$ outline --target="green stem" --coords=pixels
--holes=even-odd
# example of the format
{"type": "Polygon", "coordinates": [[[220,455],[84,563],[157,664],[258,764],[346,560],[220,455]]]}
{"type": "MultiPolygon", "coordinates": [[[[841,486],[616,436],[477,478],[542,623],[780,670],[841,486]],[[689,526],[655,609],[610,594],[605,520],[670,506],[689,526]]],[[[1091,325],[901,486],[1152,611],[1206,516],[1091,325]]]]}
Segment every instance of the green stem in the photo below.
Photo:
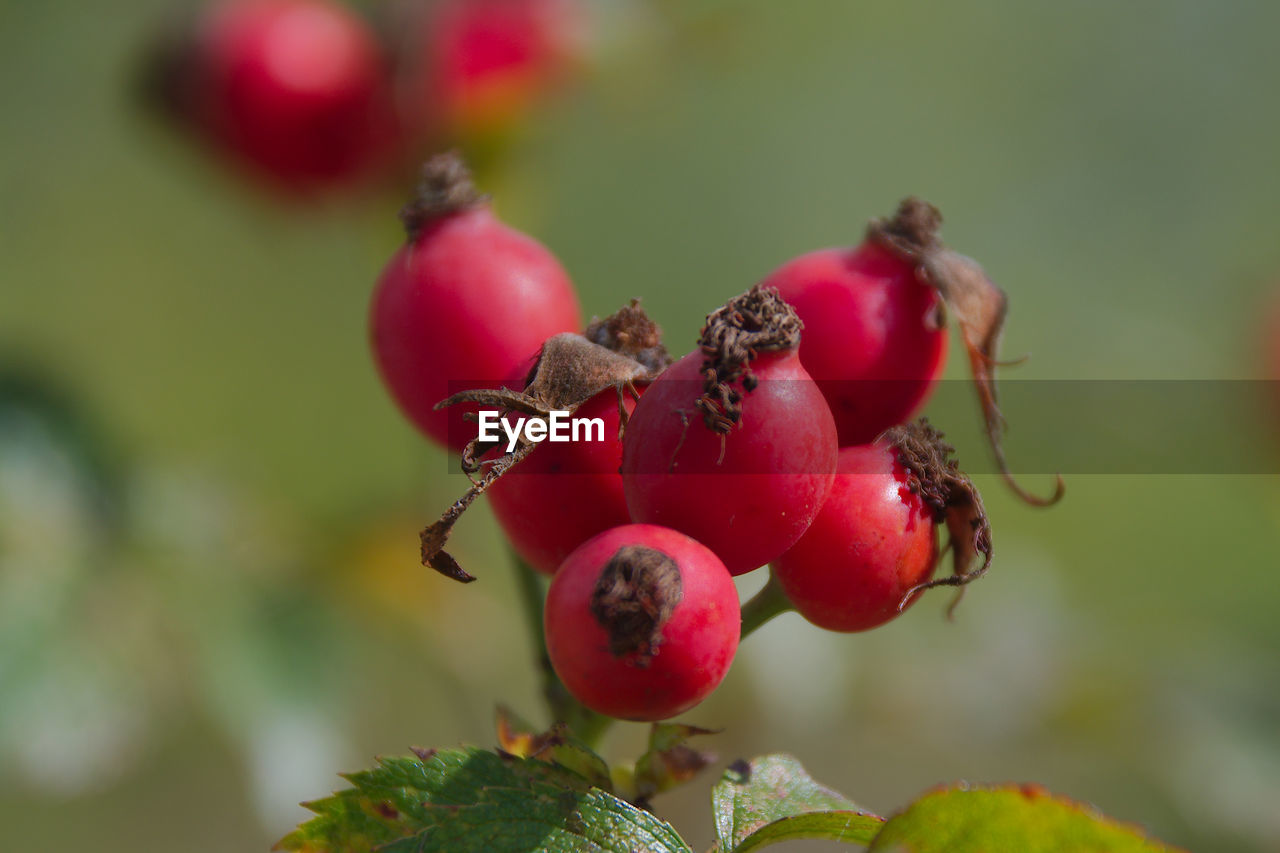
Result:
{"type": "Polygon", "coordinates": [[[744,639],[773,618],[780,614],[794,609],[775,577],[771,574],[767,583],[760,591],[743,605],[741,611],[742,619],[741,638],[744,639]]]}
{"type": "Polygon", "coordinates": [[[543,692],[553,719],[565,723],[577,739],[593,750],[614,719],[601,715],[585,707],[572,696],[554,671],[545,644],[543,614],[546,586],[542,576],[519,557],[513,554],[513,564],[516,572],[518,592],[525,615],[543,684],[543,692]]]}

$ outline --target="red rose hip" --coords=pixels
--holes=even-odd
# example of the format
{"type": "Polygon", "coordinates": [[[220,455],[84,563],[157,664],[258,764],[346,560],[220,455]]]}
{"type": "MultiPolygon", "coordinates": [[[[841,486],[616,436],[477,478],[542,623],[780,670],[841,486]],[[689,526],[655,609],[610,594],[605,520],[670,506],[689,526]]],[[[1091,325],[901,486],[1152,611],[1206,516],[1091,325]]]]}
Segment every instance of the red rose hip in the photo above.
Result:
{"type": "MultiPolygon", "coordinates": [[[[572,550],[591,537],[610,528],[630,523],[620,470],[622,451],[619,405],[629,414],[635,409],[634,396],[611,387],[584,402],[572,415],[589,425],[580,441],[544,442],[488,490],[490,504],[499,523],[517,554],[535,569],[552,575],[572,550]]],[[[630,358],[647,367],[652,377],[658,375],[671,361],[661,341],[661,331],[640,306],[636,299],[613,315],[592,321],[583,335],[593,343],[630,358]]],[[[585,359],[557,375],[553,384],[565,388],[580,381],[583,375],[597,374],[600,369],[585,359]]],[[[647,387],[644,379],[633,380],[631,387],[638,395],[647,387]]]]}
{"type": "Polygon", "coordinates": [[[485,198],[476,193],[464,166],[455,155],[439,155],[426,165],[417,199],[401,211],[410,239],[391,259],[379,279],[372,301],[370,325],[373,353],[386,385],[406,416],[430,438],[459,451],[478,430],[461,417],[467,405],[436,412],[433,406],[463,388],[496,387],[534,360],[547,337],[581,328],[578,302],[568,275],[550,251],[534,239],[498,221],[485,198]]]}
{"type": "Polygon", "coordinates": [[[629,525],[609,530],[587,541],[569,556],[553,578],[545,604],[545,636],[551,663],[568,690],[583,704],[599,713],[628,720],[651,721],[674,717],[698,704],[719,685],[731,665],[739,641],[740,615],[736,589],[723,564],[707,548],[681,533],[653,525],[629,525]]]}
{"type": "Polygon", "coordinates": [[[794,606],[811,623],[833,631],[861,631],[894,619],[909,591],[932,577],[938,558],[932,509],[907,488],[907,475],[892,448],[878,443],[842,448],[832,491],[823,508],[800,540],[772,564],[773,572],[794,606]]]}
{"type": "Polygon", "coordinates": [[[837,447],[835,426],[826,402],[795,354],[801,324],[774,291],[758,288],[733,300],[709,318],[699,348],[670,366],[647,390],[635,409],[624,438],[622,472],[627,503],[633,521],[665,525],[689,534],[715,552],[735,576],[762,566],[786,551],[806,529],[827,496],[836,465],[837,447]]]}
{"type": "Polygon", "coordinates": [[[765,279],[765,286],[776,288],[805,324],[799,357],[830,405],[842,447],[870,442],[885,429],[908,419],[921,407],[943,371],[947,352],[947,335],[942,323],[941,302],[936,291],[916,277],[915,265],[872,241],[853,248],[831,248],[805,254],[785,264],[765,279]]]}
{"type": "Polygon", "coordinates": [[[892,429],[881,442],[841,449],[833,488],[824,506],[800,540],[772,564],[773,575],[797,611],[816,626],[836,631],[851,632],[872,629],[895,618],[930,585],[963,585],[981,575],[990,559],[990,530],[975,488],[946,458],[951,449],[941,441],[942,435],[923,423],[892,429]],[[947,523],[956,557],[956,575],[931,582],[939,559],[935,524],[947,523]],[[969,571],[970,561],[980,553],[987,559],[976,571],[969,571]]]}
{"type": "MultiPolygon", "coordinates": [[[[601,419],[604,433],[600,439],[553,444],[545,441],[527,459],[491,487],[488,493],[491,508],[514,550],[537,571],[552,575],[572,550],[592,536],[610,528],[630,523],[619,469],[622,452],[618,435],[619,419],[617,394],[611,389],[597,395],[573,413],[576,418],[601,419]]],[[[623,402],[628,412],[635,408],[629,397],[623,402]]]]}
{"type": "Polygon", "coordinates": [[[828,249],[797,258],[771,274],[763,284],[778,289],[806,325],[800,355],[805,366],[823,390],[837,423],[841,447],[867,443],[895,424],[904,422],[924,403],[943,370],[946,351],[944,306],[953,315],[966,349],[989,440],[1002,477],[1019,498],[1032,505],[1047,506],[1062,498],[1065,487],[1060,476],[1050,497],[1033,495],[1016,482],[1005,460],[1002,445],[1004,422],[997,403],[995,370],[999,363],[998,349],[1008,304],[1007,297],[975,261],[946,247],[937,236],[943,218],[935,207],[915,197],[903,200],[893,218],[872,220],[863,243],[854,250],[828,249]]]}
{"type": "Polygon", "coordinates": [[[441,0],[428,8],[421,27],[420,49],[423,98],[429,121],[458,135],[471,136],[497,133],[519,120],[532,105],[563,82],[584,51],[585,10],[577,0],[441,0]]]}
{"type": "Polygon", "coordinates": [[[198,132],[223,153],[275,187],[291,191],[310,191],[348,182],[386,165],[398,136],[388,64],[370,27],[340,4],[324,0],[231,0],[211,6],[182,36],[163,46],[151,70],[153,93],[171,115],[198,132]]]}

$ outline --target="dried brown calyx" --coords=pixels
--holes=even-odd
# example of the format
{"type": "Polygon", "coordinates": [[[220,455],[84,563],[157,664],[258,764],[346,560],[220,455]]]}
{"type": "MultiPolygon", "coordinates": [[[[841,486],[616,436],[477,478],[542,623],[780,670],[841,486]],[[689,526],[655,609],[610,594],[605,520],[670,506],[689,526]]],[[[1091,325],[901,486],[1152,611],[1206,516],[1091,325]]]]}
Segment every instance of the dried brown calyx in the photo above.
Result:
{"type": "Polygon", "coordinates": [[[604,319],[594,318],[584,332],[584,336],[592,342],[637,361],[656,374],[666,368],[673,361],[662,342],[661,328],[641,309],[638,299],[633,299],[630,304],[604,319]]]}
{"type": "Polygon", "coordinates": [[[742,395],[732,384],[740,380],[742,388],[747,394],[756,388],[757,381],[749,365],[762,352],[792,350],[799,346],[803,324],[794,310],[781,297],[775,289],[757,285],[749,291],[731,300],[707,317],[699,339],[699,346],[703,355],[702,372],[704,383],[703,392],[696,404],[707,427],[723,436],[742,420],[742,395]]]}
{"type": "Polygon", "coordinates": [[[1007,295],[989,279],[978,263],[946,247],[938,238],[937,232],[942,222],[942,214],[932,205],[913,196],[903,200],[893,218],[873,220],[868,227],[867,239],[914,265],[919,279],[936,290],[946,307],[956,319],[969,357],[974,384],[982,407],[987,435],[1003,479],[1022,500],[1035,506],[1046,506],[1057,502],[1064,495],[1065,483],[1059,474],[1051,496],[1041,497],[1027,492],[1014,478],[1009,469],[1001,444],[1006,423],[999,409],[995,377],[1000,339],[1007,310],[1007,295]]]}
{"type": "MultiPolygon", "coordinates": [[[[983,576],[988,570],[992,557],[991,527],[977,488],[951,457],[955,449],[945,441],[943,433],[932,427],[924,417],[915,422],[889,429],[878,439],[892,445],[908,475],[908,488],[932,509],[935,523],[946,525],[950,539],[948,545],[953,553],[953,575],[931,580],[913,587],[901,601],[902,606],[917,592],[940,586],[962,587],[983,576]],[[980,554],[982,563],[974,567],[980,554]]],[[[948,609],[949,616],[961,598],[959,593],[948,609]]]]}
{"type": "Polygon", "coordinates": [[[674,560],[662,552],[646,546],[631,545],[620,548],[603,568],[594,588],[590,601],[591,613],[608,634],[610,652],[616,657],[633,656],[637,666],[646,667],[658,653],[663,637],[663,629],[683,596],[681,573],[674,560]]]}
{"type": "MultiPolygon", "coordinates": [[[[621,425],[626,423],[624,393],[638,398],[637,384],[652,382],[661,371],[620,350],[616,351],[575,333],[562,333],[546,340],[522,391],[486,388],[459,392],[435,405],[436,410],[467,401],[499,409],[500,415],[516,412],[547,423],[553,411],[573,412],[601,392],[613,387],[617,394],[621,425]]],[[[455,523],[471,503],[511,468],[527,457],[538,445],[522,429],[513,449],[492,457],[503,442],[473,439],[464,447],[461,466],[473,485],[434,523],[420,533],[421,562],[462,583],[475,580],[443,549],[455,523]]],[[[660,332],[635,302],[618,313],[628,312],[628,323],[637,329],[646,324],[658,340],[643,350],[653,363],[653,348],[661,349],[660,332]]],[[[609,324],[613,317],[592,324],[609,324]]]]}
{"type": "Polygon", "coordinates": [[[399,214],[410,242],[416,240],[420,233],[433,221],[471,208],[487,202],[488,197],[477,190],[464,160],[458,152],[450,151],[433,156],[424,164],[414,198],[401,209],[399,214]]]}

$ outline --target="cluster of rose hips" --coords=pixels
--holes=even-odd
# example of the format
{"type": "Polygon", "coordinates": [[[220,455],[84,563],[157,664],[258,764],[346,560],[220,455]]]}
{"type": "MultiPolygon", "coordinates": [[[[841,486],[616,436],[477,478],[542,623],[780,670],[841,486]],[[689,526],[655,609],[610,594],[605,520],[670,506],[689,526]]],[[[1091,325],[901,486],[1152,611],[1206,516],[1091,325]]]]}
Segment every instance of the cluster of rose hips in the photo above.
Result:
{"type": "Polygon", "coordinates": [[[305,193],[353,184],[388,171],[445,141],[480,145],[510,129],[535,102],[563,81],[582,55],[583,9],[577,0],[406,0],[380,8],[381,20],[372,23],[336,0],[215,0],[168,33],[148,67],[148,91],[167,114],[229,160],[281,190],[305,193]]]}
{"type": "Polygon", "coordinates": [[[767,566],[793,608],[815,625],[837,631],[862,631],[891,621],[931,585],[961,586],[983,574],[991,558],[990,528],[976,489],[949,458],[950,449],[926,422],[907,424],[940,375],[947,350],[944,310],[952,312],[968,347],[993,440],[1000,429],[991,379],[1005,298],[973,262],[948,250],[936,237],[941,218],[931,205],[909,198],[891,219],[873,221],[861,246],[806,253],[708,316],[696,349],[673,362],[655,325],[635,302],[584,327],[569,276],[546,247],[497,220],[457,155],[441,155],[426,164],[417,196],[401,213],[410,238],[383,271],[372,302],[371,341],[384,380],[403,411],[427,436],[460,452],[473,487],[422,535],[422,562],[459,581],[474,580],[444,549],[452,525],[475,497],[487,492],[498,521],[521,559],[552,578],[545,604],[545,640],[554,669],[571,693],[593,711],[624,719],[657,720],[680,714],[705,698],[725,676],[739,643],[742,617],[733,577],[767,566]],[[505,417],[546,418],[556,409],[605,420],[605,440],[552,443],[494,441],[477,433],[475,412],[483,405],[505,417]],[[933,578],[940,558],[937,525],[946,525],[955,559],[953,575],[933,578]]]}

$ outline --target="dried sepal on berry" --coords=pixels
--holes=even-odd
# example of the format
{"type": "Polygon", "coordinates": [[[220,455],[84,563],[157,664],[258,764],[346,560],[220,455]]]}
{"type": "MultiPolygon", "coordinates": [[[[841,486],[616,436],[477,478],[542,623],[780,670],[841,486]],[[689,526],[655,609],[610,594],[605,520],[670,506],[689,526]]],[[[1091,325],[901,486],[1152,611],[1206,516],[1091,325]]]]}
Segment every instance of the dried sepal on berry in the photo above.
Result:
{"type": "Polygon", "coordinates": [[[1007,296],[986,274],[977,262],[946,247],[936,235],[943,219],[937,208],[921,199],[910,197],[903,200],[893,218],[872,220],[867,229],[867,239],[915,265],[918,278],[935,289],[959,326],[969,358],[974,383],[983,412],[987,435],[1003,479],[1022,500],[1032,505],[1047,506],[1057,502],[1064,495],[1065,485],[1061,475],[1057,476],[1054,492],[1049,497],[1040,497],[1025,490],[1014,478],[1008,467],[1002,445],[1005,420],[999,408],[994,369],[1000,365],[998,350],[1008,304],[1007,296]]]}
{"type": "Polygon", "coordinates": [[[781,297],[775,289],[757,285],[745,293],[730,300],[706,318],[698,343],[704,357],[702,366],[704,389],[696,404],[708,428],[723,435],[740,423],[742,416],[742,395],[732,384],[740,380],[743,390],[750,394],[758,382],[749,365],[760,353],[795,349],[799,344],[803,325],[796,313],[781,297]]]}
{"type": "Polygon", "coordinates": [[[607,633],[610,652],[616,657],[630,656],[639,668],[647,667],[659,650],[663,640],[663,628],[684,594],[679,568],[671,557],[655,549],[641,545],[628,545],[620,548],[605,565],[596,581],[590,601],[590,613],[607,633]]]}
{"type": "Polygon", "coordinates": [[[449,151],[432,156],[423,166],[414,196],[398,213],[410,242],[414,241],[430,223],[439,219],[488,202],[489,198],[475,187],[471,173],[460,153],[456,151],[449,151]]]}
{"type": "Polygon", "coordinates": [[[630,303],[604,319],[594,318],[583,333],[588,340],[638,361],[656,375],[669,365],[672,359],[662,342],[661,329],[640,306],[640,299],[632,299],[630,303]]]}
{"type": "MultiPolygon", "coordinates": [[[[948,544],[953,556],[953,575],[931,580],[912,587],[903,597],[900,609],[918,592],[940,586],[963,587],[985,575],[991,563],[993,551],[990,525],[978,490],[968,476],[959,470],[957,462],[951,457],[955,449],[944,440],[943,433],[931,426],[926,418],[887,430],[880,438],[894,448],[908,477],[907,488],[932,509],[935,523],[946,525],[950,539],[948,544]]],[[[960,600],[962,589],[948,609],[949,616],[960,600]]]]}
{"type": "MultiPolygon", "coordinates": [[[[457,393],[436,404],[437,410],[466,401],[494,407],[503,415],[515,411],[547,423],[554,411],[573,412],[601,392],[611,388],[617,392],[621,426],[625,427],[624,393],[639,397],[635,386],[653,381],[670,360],[661,344],[660,331],[634,301],[612,317],[594,321],[586,330],[612,348],[575,333],[561,333],[546,340],[521,392],[508,389],[475,389],[457,393]]],[[[443,549],[453,526],[470,504],[537,447],[522,431],[513,450],[491,458],[486,458],[500,443],[474,438],[463,449],[461,467],[473,484],[437,521],[420,532],[421,562],[452,579],[466,583],[475,580],[443,549]]]]}

